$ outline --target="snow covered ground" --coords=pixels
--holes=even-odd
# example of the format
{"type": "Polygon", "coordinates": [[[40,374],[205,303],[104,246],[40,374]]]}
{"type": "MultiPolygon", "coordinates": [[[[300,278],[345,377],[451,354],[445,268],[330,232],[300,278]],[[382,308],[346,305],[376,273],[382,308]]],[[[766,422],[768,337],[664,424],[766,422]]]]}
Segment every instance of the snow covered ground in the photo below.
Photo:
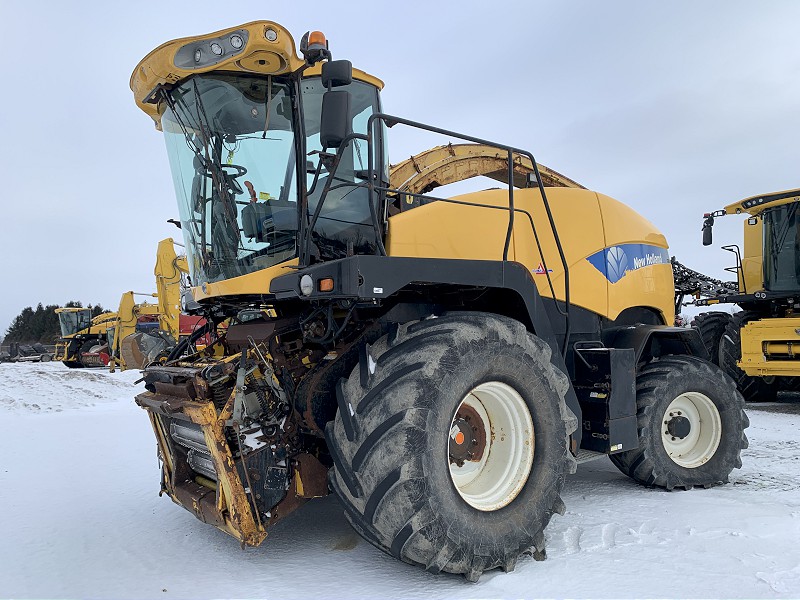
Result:
{"type": "Polygon", "coordinates": [[[334,497],[313,501],[275,528],[261,548],[242,550],[236,542],[158,495],[158,474],[154,440],[145,413],[132,402],[139,373],[68,370],[59,363],[0,365],[0,597],[186,598],[209,597],[511,597],[800,597],[800,444],[800,400],[750,407],[750,448],[743,453],[744,468],[733,472],[731,484],[708,490],[666,492],[642,488],[619,473],[606,459],[583,465],[565,486],[566,516],[554,518],[547,530],[548,558],[544,563],[522,558],[513,573],[490,572],[473,585],[456,576],[434,576],[394,560],[360,539],[349,527],[334,497]]]}

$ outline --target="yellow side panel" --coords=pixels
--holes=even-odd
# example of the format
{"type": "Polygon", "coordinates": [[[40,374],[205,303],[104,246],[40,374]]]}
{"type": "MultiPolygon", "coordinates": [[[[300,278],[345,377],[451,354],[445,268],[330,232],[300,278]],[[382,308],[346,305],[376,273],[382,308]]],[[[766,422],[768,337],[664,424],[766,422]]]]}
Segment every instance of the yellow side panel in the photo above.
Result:
{"type": "MultiPolygon", "coordinates": [[[[386,247],[388,256],[403,257],[442,258],[484,260],[501,260],[508,227],[508,211],[438,202],[434,202],[399,214],[389,219],[389,229],[386,247]]],[[[496,206],[507,205],[506,195],[500,202],[481,194],[480,203],[496,206]]],[[[509,252],[509,260],[514,260],[512,246],[509,252]]]]}
{"type": "MultiPolygon", "coordinates": [[[[438,202],[433,203],[390,217],[387,253],[391,256],[489,260],[501,260],[508,224],[508,211],[438,202]]],[[[603,248],[604,240],[596,193],[586,190],[558,187],[547,191],[554,218],[559,225],[559,234],[570,269],[572,303],[604,315],[607,311],[607,279],[586,261],[586,257],[603,248]]],[[[549,273],[558,299],[564,300],[563,269],[538,190],[517,190],[514,196],[517,210],[509,258],[525,265],[532,274],[542,296],[552,297],[545,272],[549,273]],[[532,217],[546,261],[542,261],[528,216],[522,211],[526,211],[532,217]]],[[[508,207],[507,190],[488,190],[454,198],[459,200],[501,207],[508,207]]]]}
{"type": "MultiPolygon", "coordinates": [[[[588,190],[568,188],[549,188],[547,195],[570,274],[571,303],[614,320],[626,308],[638,306],[651,307],[660,313],[666,324],[674,321],[674,286],[666,239],[648,220],[620,202],[588,190]],[[606,273],[604,249],[617,246],[655,257],[654,262],[633,265],[634,255],[622,278],[609,278],[606,273]]],[[[435,202],[389,218],[388,253],[393,256],[496,260],[501,258],[508,222],[508,211],[435,202]]],[[[542,297],[553,297],[546,274],[549,273],[556,299],[564,300],[564,272],[538,189],[515,191],[516,216],[509,259],[524,264],[532,274],[542,297]],[[537,245],[531,225],[532,218],[539,240],[537,245]],[[543,262],[539,247],[546,258],[543,262]]],[[[499,189],[458,196],[459,201],[507,208],[507,190],[499,189]]]]}
{"type": "Polygon", "coordinates": [[[750,218],[744,221],[743,250],[742,263],[744,280],[739,282],[741,291],[751,294],[764,289],[763,284],[763,218],[759,216],[750,218]],[[754,224],[748,224],[751,219],[757,220],[754,224]]]}
{"type": "Polygon", "coordinates": [[[746,324],[741,330],[741,360],[736,364],[749,376],[800,376],[800,318],[793,318],[772,318],[753,321],[746,324]]]}
{"type": "MultiPolygon", "coordinates": [[[[601,315],[608,315],[608,279],[586,259],[605,247],[602,221],[596,193],[588,190],[564,188],[546,190],[548,200],[569,270],[570,282],[570,302],[601,315]]],[[[565,300],[564,270],[541,197],[537,190],[526,190],[515,194],[515,206],[526,211],[532,216],[539,239],[538,246],[530,221],[526,215],[518,213],[515,219],[514,238],[517,260],[526,265],[533,276],[542,297],[554,297],[550,287],[551,282],[557,299],[565,300]],[[540,245],[545,258],[543,262],[539,249],[540,245]]],[[[507,192],[503,191],[503,197],[507,197],[507,192]]]]}
{"type": "Polygon", "coordinates": [[[674,321],[674,282],[672,268],[666,251],[668,245],[665,237],[651,222],[622,203],[605,195],[597,194],[606,235],[605,246],[610,247],[626,244],[643,244],[664,249],[665,258],[660,263],[650,264],[642,268],[627,271],[624,277],[615,283],[609,283],[608,302],[608,318],[615,319],[626,308],[635,306],[652,307],[661,313],[665,323],[671,325],[674,321]]]}

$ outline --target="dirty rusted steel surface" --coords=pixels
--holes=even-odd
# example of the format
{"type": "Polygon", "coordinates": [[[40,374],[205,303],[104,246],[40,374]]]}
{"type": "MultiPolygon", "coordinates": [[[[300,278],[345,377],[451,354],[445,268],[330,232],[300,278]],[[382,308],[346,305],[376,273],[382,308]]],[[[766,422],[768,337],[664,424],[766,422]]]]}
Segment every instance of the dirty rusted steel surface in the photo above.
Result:
{"type": "Polygon", "coordinates": [[[274,508],[269,522],[270,526],[292,513],[309,499],[324,496],[328,494],[327,477],[328,470],[314,455],[303,453],[295,457],[296,468],[286,497],[274,508]]]}
{"type": "Polygon", "coordinates": [[[487,433],[485,429],[481,418],[476,409],[465,403],[458,408],[456,419],[463,419],[471,431],[472,438],[469,441],[469,451],[468,460],[473,461],[479,461],[483,456],[486,447],[487,437],[487,433]]]}
{"type": "Polygon", "coordinates": [[[137,403],[148,411],[165,464],[164,489],[174,501],[194,514],[201,521],[217,526],[247,545],[257,546],[266,538],[267,534],[249,500],[224,432],[225,422],[230,417],[232,398],[219,414],[212,402],[178,398],[147,392],[136,397],[137,403]],[[216,490],[195,481],[187,467],[175,459],[174,447],[169,438],[162,417],[187,419],[201,428],[217,474],[216,490]]]}
{"type": "MultiPolygon", "coordinates": [[[[242,421],[241,409],[234,409],[242,400],[242,394],[254,393],[253,381],[270,376],[252,365],[247,376],[233,385],[231,378],[236,376],[236,368],[230,362],[213,362],[198,368],[167,366],[153,366],[147,370],[147,391],[135,397],[137,404],[148,411],[163,461],[162,488],[174,502],[193,513],[200,521],[216,526],[247,545],[257,546],[267,537],[267,526],[285,517],[309,499],[327,495],[327,468],[315,455],[300,451],[301,441],[298,426],[302,419],[300,413],[288,407],[281,421],[280,431],[254,433],[253,424],[248,418],[242,421]],[[200,470],[192,460],[198,450],[205,452],[213,465],[213,472],[200,470]],[[283,470],[286,487],[280,487],[280,474],[283,470]],[[192,437],[192,427],[200,438],[192,437]]],[[[263,348],[248,353],[246,361],[260,356],[268,349],[263,348]]]]}
{"type": "Polygon", "coordinates": [[[218,415],[212,402],[187,404],[184,411],[194,423],[200,425],[205,436],[207,446],[214,462],[218,478],[218,488],[224,496],[227,512],[226,524],[230,526],[235,536],[246,544],[255,546],[261,543],[266,536],[266,532],[257,522],[258,520],[247,496],[233,457],[224,434],[225,421],[222,414],[218,415]]]}
{"type": "MultiPolygon", "coordinates": [[[[390,168],[390,184],[392,188],[413,193],[428,193],[437,187],[479,176],[485,176],[506,184],[508,183],[508,164],[506,152],[493,147],[477,144],[452,144],[433,148],[418,154],[390,168]]],[[[551,169],[539,164],[538,166],[544,187],[567,187],[585,189],[582,185],[551,169]]],[[[527,176],[533,172],[533,166],[529,158],[515,154],[514,159],[514,185],[521,188],[526,186],[527,176]]]]}
{"type": "Polygon", "coordinates": [[[328,492],[327,479],[328,469],[313,455],[306,453],[301,453],[295,459],[297,464],[295,486],[295,491],[297,495],[303,498],[312,498],[325,496],[328,492]]]}

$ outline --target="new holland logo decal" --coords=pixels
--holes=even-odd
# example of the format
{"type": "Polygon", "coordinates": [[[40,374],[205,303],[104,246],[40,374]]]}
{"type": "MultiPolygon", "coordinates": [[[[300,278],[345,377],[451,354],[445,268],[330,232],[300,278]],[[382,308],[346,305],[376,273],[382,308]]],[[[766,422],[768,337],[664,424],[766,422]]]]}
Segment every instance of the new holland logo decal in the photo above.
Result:
{"type": "Polygon", "coordinates": [[[669,264],[670,260],[668,249],[646,244],[622,244],[604,249],[588,257],[587,260],[605,276],[610,283],[615,283],[622,279],[628,272],[633,271],[656,264],[669,264]]]}

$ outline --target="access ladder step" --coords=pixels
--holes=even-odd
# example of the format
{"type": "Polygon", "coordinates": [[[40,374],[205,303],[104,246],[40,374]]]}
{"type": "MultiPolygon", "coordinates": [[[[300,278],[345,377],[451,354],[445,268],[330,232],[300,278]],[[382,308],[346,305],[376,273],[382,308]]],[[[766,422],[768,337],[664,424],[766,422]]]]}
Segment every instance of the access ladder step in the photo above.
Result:
{"type": "Polygon", "coordinates": [[[576,460],[578,464],[580,464],[588,462],[607,456],[607,454],[584,449],[578,449],[576,456],[576,460]]]}

